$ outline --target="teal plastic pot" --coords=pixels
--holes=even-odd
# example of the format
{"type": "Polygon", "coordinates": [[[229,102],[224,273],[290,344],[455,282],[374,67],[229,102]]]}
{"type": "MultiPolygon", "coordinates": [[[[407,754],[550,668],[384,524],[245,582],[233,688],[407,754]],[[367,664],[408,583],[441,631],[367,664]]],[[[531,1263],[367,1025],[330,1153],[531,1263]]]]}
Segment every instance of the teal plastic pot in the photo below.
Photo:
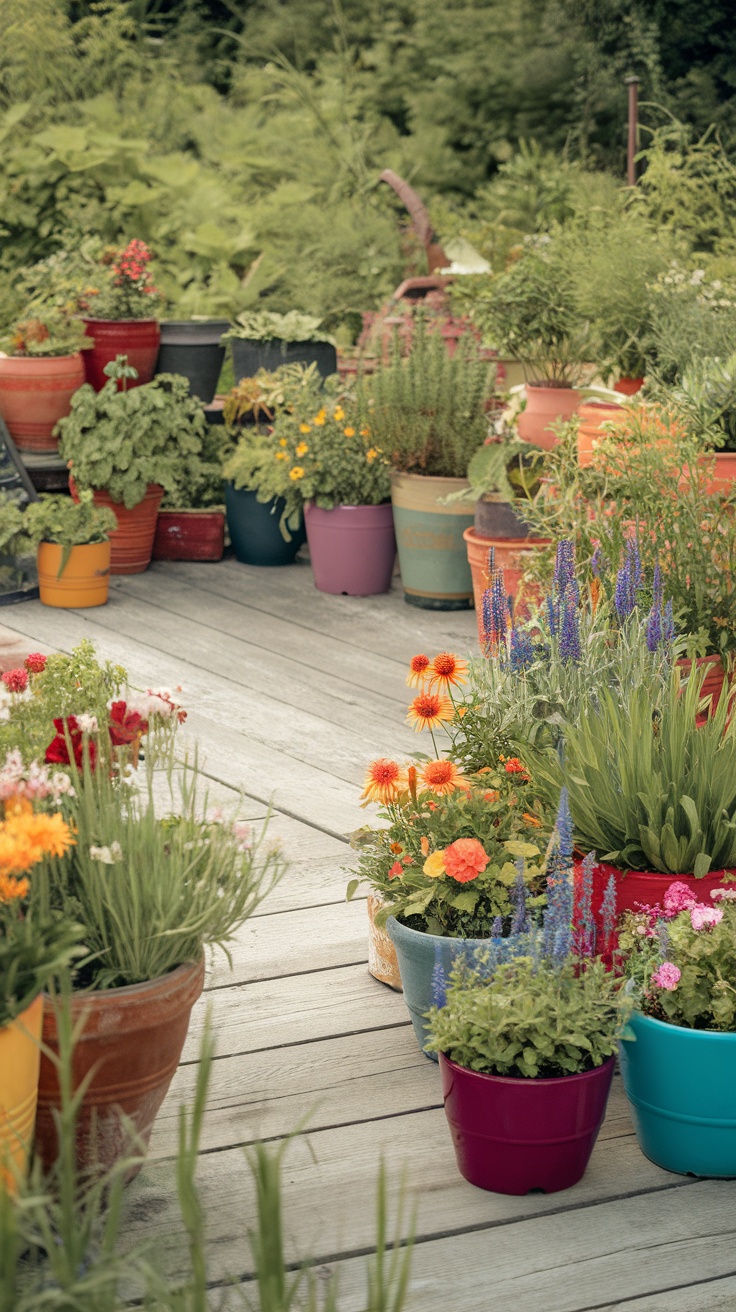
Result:
{"type": "Polygon", "coordinates": [[[421,608],[450,611],[470,608],[473,603],[472,579],[463,532],[474,523],[474,507],[472,502],[461,501],[446,505],[439,504],[440,499],[469,486],[465,479],[432,477],[394,472],[392,476],[392,506],[402,583],[407,603],[421,608]]]}
{"type": "Polygon", "coordinates": [[[284,505],[283,500],[277,499],[268,503],[258,503],[255,491],[235,489],[232,484],[225,482],[225,499],[228,527],[232,544],[237,558],[242,563],[261,566],[275,566],[292,564],[300,547],[307,540],[303,524],[292,534],[291,541],[286,541],[280,531],[279,522],[284,505]]]}
{"type": "Polygon", "coordinates": [[[671,1172],[709,1177],[736,1177],[736,1034],[687,1029],[658,1021],[636,1011],[630,1023],[636,1040],[623,1039],[620,1044],[621,1070],[641,1151],[653,1162],[671,1172]]]}
{"type": "MultiPolygon", "coordinates": [[[[436,1004],[433,987],[433,977],[436,965],[441,966],[444,977],[448,981],[456,957],[463,952],[471,956],[479,948],[489,948],[491,939],[471,939],[436,936],[409,928],[392,916],[387,919],[386,929],[395,946],[405,1001],[409,1010],[416,1038],[425,1055],[435,1062],[439,1059],[437,1053],[425,1051],[429,1032],[425,1017],[430,1008],[436,1004]]],[[[493,940],[495,949],[501,957],[511,956],[513,947],[520,953],[528,943],[528,935],[520,935],[511,940],[493,940]]]]}

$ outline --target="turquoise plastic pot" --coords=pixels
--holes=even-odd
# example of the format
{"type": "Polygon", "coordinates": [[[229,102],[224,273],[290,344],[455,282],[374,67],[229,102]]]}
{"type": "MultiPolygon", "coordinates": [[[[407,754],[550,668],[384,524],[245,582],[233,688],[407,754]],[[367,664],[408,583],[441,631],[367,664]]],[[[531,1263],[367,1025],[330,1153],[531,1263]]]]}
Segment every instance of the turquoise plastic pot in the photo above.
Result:
{"type": "Polygon", "coordinates": [[[620,1045],[621,1070],[641,1151],[654,1163],[676,1173],[710,1177],[736,1177],[736,1033],[720,1033],[688,1029],[665,1023],[636,1012],[630,1022],[636,1041],[624,1039],[620,1045]]]}
{"type": "Polygon", "coordinates": [[[225,482],[225,498],[228,527],[232,543],[238,562],[266,567],[292,564],[299,549],[307,539],[303,524],[292,535],[291,541],[287,542],[283,537],[279,528],[279,521],[284,502],[279,499],[269,503],[258,503],[255,491],[235,489],[232,484],[225,482]]]}
{"type": "Polygon", "coordinates": [[[467,486],[467,480],[395,473],[392,477],[392,506],[402,583],[407,603],[422,608],[440,610],[469,609],[473,604],[472,580],[463,533],[474,521],[473,503],[461,501],[446,505],[439,504],[439,500],[467,486]]]}
{"type": "MultiPolygon", "coordinates": [[[[409,1010],[416,1038],[425,1055],[437,1063],[438,1053],[426,1051],[426,1043],[429,1036],[425,1015],[436,1002],[433,992],[433,976],[436,963],[441,966],[444,977],[448,981],[456,956],[461,953],[473,954],[476,949],[489,948],[491,939],[468,939],[437,936],[411,929],[392,916],[387,919],[386,929],[395,946],[405,1001],[409,1010]]],[[[512,945],[518,954],[528,942],[527,935],[519,935],[513,940],[501,940],[503,956],[512,956],[512,945]]],[[[497,952],[499,940],[494,940],[497,952]]]]}

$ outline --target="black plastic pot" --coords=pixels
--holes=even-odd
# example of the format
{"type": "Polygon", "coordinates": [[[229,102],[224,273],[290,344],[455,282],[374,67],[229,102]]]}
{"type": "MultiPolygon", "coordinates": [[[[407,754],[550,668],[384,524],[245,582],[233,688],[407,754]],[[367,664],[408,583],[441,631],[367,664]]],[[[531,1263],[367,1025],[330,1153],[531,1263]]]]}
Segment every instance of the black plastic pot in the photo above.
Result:
{"type": "Polygon", "coordinates": [[[162,321],[161,326],[161,341],[155,374],[170,373],[182,375],[189,379],[191,395],[198,397],[204,404],[209,404],[214,397],[225,353],[225,346],[219,344],[223,335],[231,327],[228,320],[206,320],[162,321]]]}
{"type": "Polygon", "coordinates": [[[272,372],[284,364],[299,363],[307,365],[315,362],[321,376],[326,377],[337,372],[337,359],[336,348],[331,343],[322,341],[286,342],[277,339],[265,340],[250,340],[234,338],[230,341],[235,381],[239,382],[243,378],[252,377],[262,368],[272,372]]]}
{"type": "Polygon", "coordinates": [[[514,539],[523,539],[530,536],[531,529],[516,512],[512,503],[489,496],[479,499],[475,506],[474,528],[477,536],[493,539],[505,538],[514,539]]]}
{"type": "Polygon", "coordinates": [[[254,491],[235,489],[231,483],[225,482],[225,498],[228,527],[232,544],[238,561],[251,565],[268,566],[287,565],[293,563],[298,550],[306,540],[306,532],[303,522],[298,530],[292,533],[291,541],[285,541],[279,527],[279,519],[284,506],[282,498],[266,504],[258,502],[254,491]]]}

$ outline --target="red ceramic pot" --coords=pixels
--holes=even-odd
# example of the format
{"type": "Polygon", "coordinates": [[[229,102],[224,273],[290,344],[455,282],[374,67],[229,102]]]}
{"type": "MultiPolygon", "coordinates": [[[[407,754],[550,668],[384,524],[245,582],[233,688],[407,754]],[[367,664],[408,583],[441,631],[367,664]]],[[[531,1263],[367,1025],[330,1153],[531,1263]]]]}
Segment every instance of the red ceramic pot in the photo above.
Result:
{"type": "Polygon", "coordinates": [[[589,1072],[548,1079],[525,1079],[482,1074],[462,1068],[440,1052],[439,1063],[442,1076],[445,1111],[451,1131],[458,1167],[464,1178],[481,1189],[512,1195],[523,1195],[532,1190],[554,1193],[577,1184],[584,1174],[604,1118],[615,1064],[614,1056],[589,1072]]]}
{"type": "MultiPolygon", "coordinates": [[[[150,566],[160,504],[165,490],[157,484],[149,484],[143,500],[129,510],[122,503],[114,501],[106,490],[93,489],[93,500],[95,505],[106,506],[114,510],[119,527],[110,534],[111,552],[110,573],[114,575],[129,574],[144,572],[150,566]]],[[[69,481],[70,493],[75,501],[79,500],[76,484],[70,474],[69,481]]]]}
{"type": "MultiPolygon", "coordinates": [[[[127,381],[127,388],[134,387],[151,382],[153,378],[160,346],[160,325],[155,319],[123,320],[106,320],[83,318],[87,335],[94,339],[93,348],[84,351],[85,379],[99,392],[109,380],[104,372],[104,367],[119,355],[127,355],[128,363],[138,371],[138,379],[127,381]]],[[[118,389],[122,391],[122,384],[118,381],[118,389]]]]}
{"type": "Polygon", "coordinates": [[[224,513],[218,510],[196,509],[180,510],[160,510],[157,519],[152,556],[153,560],[211,561],[216,562],[222,558],[224,547],[224,513]]]}
{"type": "MultiPolygon", "coordinates": [[[[592,913],[598,939],[598,947],[604,947],[608,953],[617,942],[603,944],[602,903],[609,880],[613,874],[616,890],[616,919],[626,910],[636,910],[639,905],[653,905],[662,903],[665,893],[672,883],[680,882],[686,885],[700,901],[711,904],[710,892],[727,884],[736,877],[736,871],[711,871],[700,879],[691,874],[672,874],[649,871],[624,871],[606,862],[599,861],[593,867],[592,913]]],[[[576,902],[579,898],[582,886],[583,870],[582,859],[576,858],[574,862],[574,874],[576,902]]]]}
{"type": "Polygon", "coordinates": [[[623,395],[629,396],[634,395],[639,392],[644,383],[644,377],[638,377],[634,378],[628,377],[622,377],[614,385],[613,390],[623,395]]]}
{"type": "Polygon", "coordinates": [[[56,423],[70,413],[71,398],[85,380],[85,368],[81,352],[69,355],[52,357],[35,357],[11,356],[0,359],[0,414],[19,450],[31,452],[57,452],[59,440],[52,435],[56,423]]]}

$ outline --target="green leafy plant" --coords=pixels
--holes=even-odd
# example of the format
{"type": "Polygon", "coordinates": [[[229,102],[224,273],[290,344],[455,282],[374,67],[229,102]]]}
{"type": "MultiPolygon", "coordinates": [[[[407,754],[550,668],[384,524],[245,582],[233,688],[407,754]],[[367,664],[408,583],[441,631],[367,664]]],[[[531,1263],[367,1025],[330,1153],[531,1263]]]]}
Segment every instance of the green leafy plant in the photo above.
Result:
{"type": "Polygon", "coordinates": [[[2,342],[3,349],[10,355],[37,358],[64,356],[73,354],[92,345],[92,339],[86,335],[83,321],[54,308],[30,307],[26,317],[16,323],[9,337],[2,342]]]}
{"type": "Polygon", "coordinates": [[[409,353],[404,357],[398,340],[394,342],[390,362],[365,379],[360,400],[373,441],[396,470],[435,476],[465,478],[469,459],[488,435],[488,422],[485,406],[493,385],[495,367],[484,360],[472,335],[466,333],[459,341],[454,354],[450,356],[440,335],[419,315],[415,318],[409,353]]]}
{"type": "Polygon", "coordinates": [[[703,875],[710,871],[736,868],[736,724],[730,719],[731,698],[723,695],[709,718],[700,725],[695,719],[701,707],[702,672],[693,672],[683,688],[682,672],[675,667],[658,697],[646,686],[633,686],[617,692],[603,688],[596,705],[591,705],[577,723],[567,725],[562,763],[552,753],[529,751],[538,787],[548,798],[555,795],[563,781],[567,785],[577,841],[583,851],[593,851],[622,868],[703,875]]]}
{"type": "MultiPolygon", "coordinates": [[[[545,452],[532,444],[521,440],[510,430],[505,430],[495,439],[489,439],[473,453],[468,465],[467,474],[470,487],[460,495],[467,500],[477,500],[483,497],[497,494],[503,499],[510,502],[533,500],[539,490],[545,467],[545,452]]],[[[452,494],[451,499],[459,499],[458,494],[452,494]]]]}
{"type": "Polygon", "coordinates": [[[24,523],[30,540],[36,544],[43,542],[55,543],[63,547],[61,562],[57,577],[61,578],[74,546],[105,542],[117,527],[117,518],[110,507],[95,507],[91,490],[80,491],[78,504],[64,496],[46,496],[35,502],[30,502],[25,512],[24,523]]]}
{"type": "Polygon", "coordinates": [[[725,451],[736,452],[736,354],[730,354],[724,359],[701,356],[692,360],[675,382],[664,384],[655,375],[647,385],[647,397],[669,408],[689,431],[701,438],[704,448],[709,443],[725,451]]]}
{"type": "Polygon", "coordinates": [[[680,383],[684,376],[697,370],[703,360],[726,360],[731,356],[736,338],[736,276],[732,269],[724,280],[700,266],[674,261],[662,272],[651,288],[652,320],[650,333],[649,364],[648,372],[666,395],[667,386],[680,383]]]}
{"type": "Polygon", "coordinates": [[[105,489],[113,499],[130,509],[142,500],[150,483],[160,484],[180,504],[186,504],[189,487],[198,485],[203,475],[203,455],[208,437],[206,420],[200,402],[190,396],[188,381],[179,375],[160,374],[150,384],[118,391],[117,378],[125,382],[125,357],[118,357],[116,363],[105,368],[110,380],[98,394],[86,383],[73,395],[70,415],[59,422],[60,453],[70,465],[77,489],[105,489]]]}
{"type": "Polygon", "coordinates": [[[293,310],[283,314],[266,311],[245,312],[238,315],[236,324],[226,335],[227,339],[246,340],[296,342],[331,342],[332,338],[321,327],[322,319],[293,310]]]}

